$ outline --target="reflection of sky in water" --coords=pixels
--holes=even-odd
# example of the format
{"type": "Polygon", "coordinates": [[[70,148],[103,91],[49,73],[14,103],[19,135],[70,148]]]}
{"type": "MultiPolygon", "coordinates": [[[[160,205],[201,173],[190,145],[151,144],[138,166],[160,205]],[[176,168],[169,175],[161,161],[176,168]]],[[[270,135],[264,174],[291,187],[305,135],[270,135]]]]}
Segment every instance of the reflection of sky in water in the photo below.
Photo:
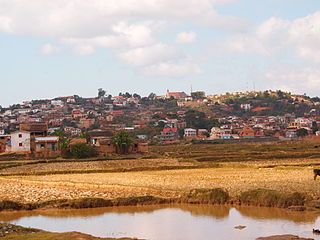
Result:
{"type": "MultiPolygon", "coordinates": [[[[312,228],[320,228],[320,221],[318,217],[315,222],[301,222],[271,218],[265,218],[258,213],[259,218],[255,218],[243,215],[236,208],[227,209],[225,217],[214,217],[214,206],[208,206],[204,209],[202,205],[201,210],[201,214],[194,214],[190,211],[177,208],[167,208],[146,212],[123,213],[105,212],[101,212],[101,215],[72,217],[65,216],[61,217],[54,217],[39,215],[35,216],[23,217],[17,220],[11,222],[22,226],[38,228],[49,231],[58,232],[77,231],[100,237],[135,237],[143,239],[162,240],[191,240],[198,239],[205,240],[209,239],[226,240],[234,239],[243,240],[254,239],[258,237],[282,234],[293,234],[305,237],[311,237],[315,239],[320,239],[319,237],[312,234],[312,228]],[[240,224],[248,227],[242,230],[233,229],[240,224]],[[204,215],[206,210],[210,211],[211,215],[204,215]]],[[[259,208],[251,208],[251,212],[254,217],[255,211],[259,211],[259,208]]],[[[193,211],[198,210],[193,205],[193,211]]],[[[269,211],[275,211],[273,208],[269,211]]]]}

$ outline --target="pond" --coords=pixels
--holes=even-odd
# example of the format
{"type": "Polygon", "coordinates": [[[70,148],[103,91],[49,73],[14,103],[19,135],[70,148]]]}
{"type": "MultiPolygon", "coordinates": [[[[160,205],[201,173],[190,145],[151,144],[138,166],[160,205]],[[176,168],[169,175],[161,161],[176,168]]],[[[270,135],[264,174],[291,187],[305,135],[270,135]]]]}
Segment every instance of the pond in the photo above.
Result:
{"type": "Polygon", "coordinates": [[[232,239],[243,240],[254,239],[258,237],[282,234],[291,234],[298,235],[302,237],[311,237],[315,239],[320,239],[320,236],[313,235],[312,228],[320,228],[320,220],[316,213],[308,212],[294,212],[281,209],[256,207],[239,207],[204,205],[163,205],[161,206],[118,207],[72,210],[47,210],[8,212],[4,212],[0,213],[0,220],[27,227],[31,227],[53,232],[66,232],[75,231],[84,233],[99,237],[111,237],[115,238],[128,237],[135,237],[140,239],[161,240],[210,240],[214,239],[223,240],[228,240],[232,239]],[[236,229],[235,227],[241,225],[246,227],[242,229],[236,229]]]}

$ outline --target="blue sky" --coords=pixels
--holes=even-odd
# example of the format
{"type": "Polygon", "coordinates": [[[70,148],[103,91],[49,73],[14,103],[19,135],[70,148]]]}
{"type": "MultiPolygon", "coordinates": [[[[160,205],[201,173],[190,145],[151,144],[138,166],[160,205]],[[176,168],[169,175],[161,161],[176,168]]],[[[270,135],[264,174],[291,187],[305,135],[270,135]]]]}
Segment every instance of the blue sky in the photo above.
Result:
{"type": "Polygon", "coordinates": [[[164,94],[166,89],[189,92],[191,84],[194,90],[204,90],[208,94],[237,91],[252,90],[280,89],[298,93],[306,93],[313,96],[319,95],[320,85],[320,0],[121,0],[0,0],[0,80],[1,86],[0,105],[5,106],[27,100],[71,95],[96,96],[98,88],[102,87],[110,94],[115,95],[121,92],[136,92],[144,96],[152,92],[164,94]]]}

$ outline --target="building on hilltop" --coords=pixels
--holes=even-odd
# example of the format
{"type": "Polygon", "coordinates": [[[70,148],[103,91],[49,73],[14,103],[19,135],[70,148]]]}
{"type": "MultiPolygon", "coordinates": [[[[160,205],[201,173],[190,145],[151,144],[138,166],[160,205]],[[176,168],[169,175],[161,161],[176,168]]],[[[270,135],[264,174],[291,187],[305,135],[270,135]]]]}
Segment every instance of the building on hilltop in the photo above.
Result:
{"type": "Polygon", "coordinates": [[[169,90],[167,90],[166,98],[168,99],[172,97],[175,99],[183,99],[187,97],[188,97],[186,93],[184,92],[169,92],[169,90]]]}

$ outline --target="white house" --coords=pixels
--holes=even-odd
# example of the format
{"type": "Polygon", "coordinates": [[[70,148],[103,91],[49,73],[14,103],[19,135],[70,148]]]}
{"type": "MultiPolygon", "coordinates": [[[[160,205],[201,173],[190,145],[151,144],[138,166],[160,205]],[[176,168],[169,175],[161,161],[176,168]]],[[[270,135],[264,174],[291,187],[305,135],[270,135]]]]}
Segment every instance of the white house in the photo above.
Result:
{"type": "Polygon", "coordinates": [[[51,100],[51,105],[63,107],[64,106],[64,102],[61,100],[51,100]]]}
{"type": "Polygon", "coordinates": [[[212,127],[210,135],[210,139],[220,139],[220,138],[222,135],[223,131],[218,127],[212,127]]]}
{"type": "Polygon", "coordinates": [[[242,104],[240,105],[241,109],[245,109],[243,110],[247,111],[251,110],[252,107],[251,104],[242,104]]]}
{"type": "Polygon", "coordinates": [[[197,136],[197,130],[195,129],[190,128],[186,128],[185,130],[184,128],[184,137],[187,138],[196,138],[197,136]]]}
{"type": "Polygon", "coordinates": [[[30,133],[26,131],[17,131],[13,133],[11,133],[11,151],[16,152],[26,152],[31,150],[30,147],[30,133]]]}

